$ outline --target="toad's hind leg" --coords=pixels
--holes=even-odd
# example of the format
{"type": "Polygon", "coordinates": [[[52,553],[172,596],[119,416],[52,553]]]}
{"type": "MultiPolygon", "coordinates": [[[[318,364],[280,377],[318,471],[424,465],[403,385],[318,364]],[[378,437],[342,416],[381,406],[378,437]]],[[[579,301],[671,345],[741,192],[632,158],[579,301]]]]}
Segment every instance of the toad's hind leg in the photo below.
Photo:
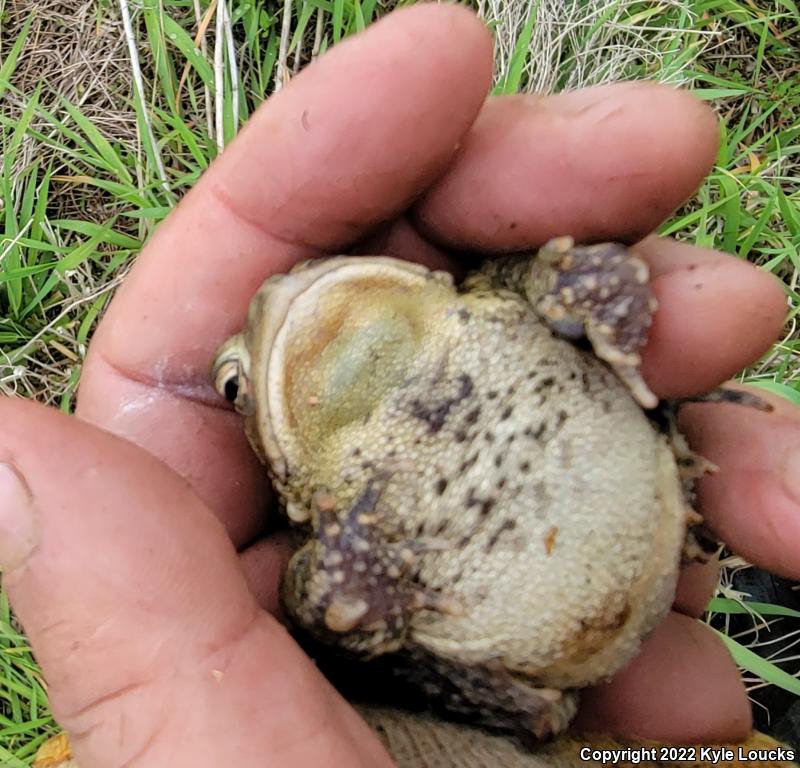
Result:
{"type": "Polygon", "coordinates": [[[436,540],[390,541],[380,523],[381,512],[379,505],[387,477],[380,476],[370,481],[362,492],[347,509],[339,511],[337,498],[327,493],[316,493],[314,500],[316,525],[312,539],[295,554],[289,564],[282,588],[284,609],[292,621],[321,642],[339,646],[361,655],[374,656],[396,650],[403,646],[410,617],[420,610],[457,614],[463,611],[461,604],[452,597],[418,583],[409,577],[409,571],[416,558],[425,551],[441,548],[447,544],[436,540]]]}
{"type": "Polygon", "coordinates": [[[502,285],[524,294],[542,319],[559,335],[572,339],[587,337],[596,355],[610,366],[644,408],[654,408],[659,400],[646,384],[639,371],[641,360],[640,352],[646,341],[656,302],[649,285],[649,270],[647,264],[626,247],[616,243],[604,243],[588,246],[575,246],[571,237],[559,237],[545,244],[532,258],[515,256],[488,266],[489,278],[495,285],[502,285]]]}
{"type": "Polygon", "coordinates": [[[552,737],[565,729],[577,711],[578,695],[576,691],[537,687],[534,682],[513,674],[496,658],[480,664],[466,664],[431,655],[423,651],[410,651],[407,663],[398,664],[397,674],[423,692],[434,705],[467,721],[495,730],[511,733],[522,741],[530,744],[552,737]]]}
{"type": "Polygon", "coordinates": [[[694,510],[696,499],[695,481],[705,475],[716,473],[719,467],[691,448],[688,441],[680,429],[678,423],[679,408],[688,403],[727,403],[769,412],[773,410],[773,406],[752,392],[738,390],[723,386],[706,393],[661,401],[658,408],[649,414],[660,431],[667,436],[678,467],[689,512],[687,535],[682,554],[682,562],[686,564],[694,562],[707,562],[710,556],[721,548],[721,543],[704,525],[703,517],[694,510]]]}

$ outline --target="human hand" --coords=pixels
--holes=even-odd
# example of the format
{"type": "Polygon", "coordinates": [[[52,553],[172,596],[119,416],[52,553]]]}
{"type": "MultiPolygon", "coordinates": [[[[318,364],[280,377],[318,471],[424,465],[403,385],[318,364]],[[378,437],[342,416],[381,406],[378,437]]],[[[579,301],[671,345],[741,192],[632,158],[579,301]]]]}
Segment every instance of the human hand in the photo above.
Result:
{"type": "MultiPolygon", "coordinates": [[[[699,185],[715,156],[718,127],[709,110],[685,94],[648,83],[611,86],[554,97],[485,99],[491,77],[491,44],[484,27],[465,10],[452,6],[423,5],[400,11],[325,55],[262,108],[148,243],[96,333],[81,383],[77,420],[23,401],[0,401],[0,495],[0,556],[8,591],[46,674],[55,715],[72,734],[81,767],[191,764],[390,765],[379,741],[303,655],[275,618],[277,584],[287,551],[280,536],[261,537],[270,496],[265,474],[246,444],[239,418],[216,397],[207,376],[216,345],[242,326],[249,299],[264,279],[304,258],[351,249],[384,253],[448,267],[455,251],[528,249],[565,232],[579,240],[639,241],[699,185]]],[[[649,236],[636,250],[650,262],[659,308],[645,355],[644,374],[656,394],[675,397],[708,390],[762,354],[780,330],[784,313],[783,292],[771,277],[725,255],[649,236]]],[[[666,740],[734,740],[751,727],[747,701],[732,660],[711,632],[694,620],[709,593],[709,571],[694,569],[683,581],[674,611],[647,641],[640,657],[611,683],[587,692],[580,721],[586,726],[666,740]]],[[[689,410],[686,428],[697,449],[722,467],[718,475],[701,481],[702,511],[721,538],[750,560],[787,575],[800,575],[796,451],[800,443],[800,416],[785,404],[772,414],[709,404],[689,410]]]]}

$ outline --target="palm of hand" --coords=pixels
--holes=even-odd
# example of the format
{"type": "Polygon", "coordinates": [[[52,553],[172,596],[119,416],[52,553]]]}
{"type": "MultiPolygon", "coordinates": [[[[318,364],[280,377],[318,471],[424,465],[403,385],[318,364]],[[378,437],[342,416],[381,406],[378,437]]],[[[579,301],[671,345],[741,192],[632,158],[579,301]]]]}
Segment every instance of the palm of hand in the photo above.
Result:
{"type": "MultiPolygon", "coordinates": [[[[55,713],[74,736],[83,768],[113,764],[167,765],[174,753],[209,764],[260,764],[266,757],[293,765],[389,765],[388,757],[370,730],[315,670],[274,618],[278,577],[287,552],[279,537],[260,537],[269,490],[233,413],[222,406],[208,384],[208,364],[219,342],[241,327],[249,298],[264,278],[305,258],[338,251],[379,252],[455,268],[453,251],[526,249],[567,231],[580,240],[614,239],[632,242],[645,236],[696,187],[713,161],[718,133],[713,115],[687,95],[654,85],[618,85],[537,100],[523,97],[484,101],[491,74],[490,40],[481,24],[459,8],[423,6],[400,12],[331,52],[265,105],[154,236],[99,327],[86,364],[76,420],[18,401],[0,403],[4,428],[2,459],[11,463],[38,511],[37,546],[8,551],[6,584],[49,680],[55,713]]],[[[662,397],[706,391],[760,355],[781,328],[783,293],[770,277],[721,254],[650,237],[638,249],[650,263],[659,306],[643,368],[650,386],[662,397]]],[[[693,620],[708,595],[709,572],[695,569],[684,578],[674,612],[649,640],[642,655],[618,679],[587,694],[582,724],[648,737],[689,741],[740,738],[751,724],[745,694],[730,658],[710,632],[693,620]]],[[[796,551],[799,492],[788,484],[791,450],[800,438],[798,414],[781,404],[773,415],[709,405],[690,412],[686,427],[697,448],[723,468],[701,486],[703,513],[721,536],[749,559],[789,575],[800,572],[796,551]],[[768,532],[779,524],[786,533],[778,540],[768,532]]]]}

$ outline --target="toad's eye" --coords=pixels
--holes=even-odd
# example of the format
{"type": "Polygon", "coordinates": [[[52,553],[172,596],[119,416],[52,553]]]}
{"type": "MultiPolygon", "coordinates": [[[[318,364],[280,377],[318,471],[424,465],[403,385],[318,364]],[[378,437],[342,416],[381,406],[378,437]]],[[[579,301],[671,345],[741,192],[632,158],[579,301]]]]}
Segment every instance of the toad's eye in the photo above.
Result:
{"type": "Polygon", "coordinates": [[[237,411],[244,414],[248,413],[251,406],[248,396],[248,364],[249,358],[246,347],[243,343],[241,334],[228,339],[218,350],[211,371],[211,378],[218,394],[236,406],[237,411]]]}
{"type": "Polygon", "coordinates": [[[215,387],[218,393],[231,403],[235,403],[239,395],[240,383],[240,373],[238,360],[228,360],[220,363],[217,367],[215,373],[215,387]]]}
{"type": "Polygon", "coordinates": [[[237,399],[239,388],[239,381],[238,376],[233,376],[224,382],[224,395],[227,400],[232,403],[237,399]]]}

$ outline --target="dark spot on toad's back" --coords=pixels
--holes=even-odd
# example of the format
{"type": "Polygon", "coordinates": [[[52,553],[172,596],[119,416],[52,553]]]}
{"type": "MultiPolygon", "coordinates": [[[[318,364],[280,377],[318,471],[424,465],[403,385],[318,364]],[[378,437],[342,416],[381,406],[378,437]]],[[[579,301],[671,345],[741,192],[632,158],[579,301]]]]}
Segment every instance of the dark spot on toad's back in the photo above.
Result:
{"type": "Polygon", "coordinates": [[[489,516],[488,515],[495,504],[496,503],[495,499],[490,497],[486,499],[481,502],[480,510],[479,514],[483,517],[489,516]]]}
{"type": "Polygon", "coordinates": [[[475,408],[468,412],[465,418],[465,422],[470,425],[474,425],[478,420],[480,416],[481,412],[480,406],[475,407],[475,408]]]}
{"type": "Polygon", "coordinates": [[[549,376],[544,378],[536,384],[535,391],[538,393],[553,386],[555,383],[555,377],[549,376]]]}
{"type": "Polygon", "coordinates": [[[478,454],[476,453],[464,460],[461,464],[459,468],[459,473],[462,474],[472,467],[476,463],[478,458],[478,454]]]}
{"type": "Polygon", "coordinates": [[[471,376],[462,373],[456,380],[457,391],[455,395],[435,403],[424,403],[419,399],[414,399],[411,403],[411,415],[427,423],[431,434],[435,434],[441,430],[450,412],[455,406],[467,398],[472,393],[474,386],[471,376]]]}
{"type": "Polygon", "coordinates": [[[524,434],[531,439],[537,442],[539,442],[545,434],[547,427],[546,421],[543,421],[535,427],[526,427],[524,434]]]}
{"type": "Polygon", "coordinates": [[[449,481],[445,478],[439,478],[436,482],[435,486],[436,492],[439,496],[443,495],[446,489],[449,481]]]}
{"type": "Polygon", "coordinates": [[[503,533],[509,531],[513,531],[517,525],[516,521],[507,519],[503,521],[499,527],[494,532],[487,543],[486,550],[487,552],[491,552],[498,542],[503,533]]]}

